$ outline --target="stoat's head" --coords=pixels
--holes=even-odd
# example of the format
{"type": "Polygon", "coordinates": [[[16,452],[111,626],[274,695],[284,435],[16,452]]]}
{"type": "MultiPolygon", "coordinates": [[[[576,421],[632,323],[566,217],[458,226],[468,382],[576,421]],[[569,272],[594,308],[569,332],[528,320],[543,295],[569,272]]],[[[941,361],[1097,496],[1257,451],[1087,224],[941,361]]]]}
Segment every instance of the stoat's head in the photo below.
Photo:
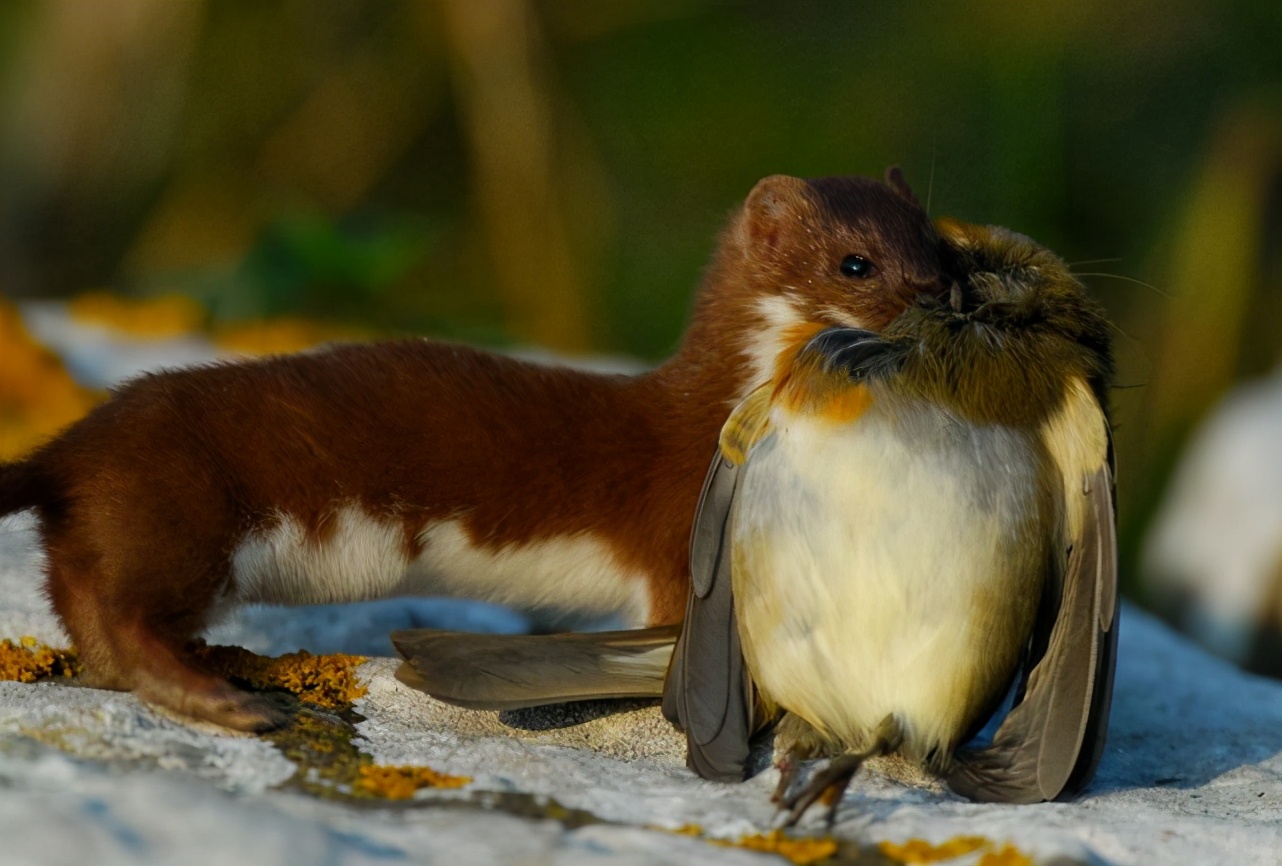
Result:
{"type": "Polygon", "coordinates": [[[938,233],[896,169],[890,169],[884,182],[862,177],[835,177],[806,180],[779,175],[759,181],[725,231],[709,282],[696,313],[696,332],[701,318],[718,317],[734,321],[733,329],[719,329],[718,337],[729,340],[744,354],[751,369],[745,392],[769,377],[780,351],[826,327],[845,326],[880,331],[924,293],[940,293],[948,286],[943,277],[938,233]]]}

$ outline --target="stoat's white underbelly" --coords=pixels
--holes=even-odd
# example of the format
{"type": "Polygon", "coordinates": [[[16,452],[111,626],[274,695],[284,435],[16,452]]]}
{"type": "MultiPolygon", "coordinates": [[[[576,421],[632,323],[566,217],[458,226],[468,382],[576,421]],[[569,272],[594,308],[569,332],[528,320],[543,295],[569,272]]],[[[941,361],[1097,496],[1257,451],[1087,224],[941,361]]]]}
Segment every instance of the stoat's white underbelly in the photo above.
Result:
{"type": "Polygon", "coordinates": [[[857,422],[837,429],[825,422],[778,413],[773,434],[754,448],[742,482],[735,520],[735,597],[748,665],[760,687],[772,700],[855,749],[865,745],[869,733],[889,714],[895,715],[906,732],[905,752],[921,756],[937,745],[951,746],[974,719],[977,687],[987,696],[1006,687],[1020,648],[990,640],[997,629],[1029,632],[1046,561],[1039,540],[1048,536],[1045,493],[1039,499],[1038,468],[1046,458],[1029,434],[1007,427],[967,427],[926,407],[891,422],[876,406],[857,422]]]}
{"type": "Polygon", "coordinates": [[[310,538],[297,519],[282,515],[270,529],[247,534],[232,553],[233,601],[299,604],[344,602],[400,595],[439,595],[478,599],[545,614],[566,613],[583,618],[612,616],[637,627],[649,621],[650,601],[644,574],[624,566],[602,539],[586,533],[494,548],[474,543],[459,519],[431,523],[418,533],[419,556],[408,556],[402,524],[370,514],[354,503],[334,508],[332,532],[322,541],[310,538]]]}

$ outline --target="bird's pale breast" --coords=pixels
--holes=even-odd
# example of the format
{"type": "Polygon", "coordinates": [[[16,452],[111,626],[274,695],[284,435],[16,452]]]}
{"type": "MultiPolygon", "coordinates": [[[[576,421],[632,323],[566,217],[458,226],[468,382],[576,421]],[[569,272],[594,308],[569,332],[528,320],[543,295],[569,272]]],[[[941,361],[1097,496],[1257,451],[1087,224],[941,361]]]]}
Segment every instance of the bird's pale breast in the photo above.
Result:
{"type": "Polygon", "coordinates": [[[904,753],[921,758],[937,746],[950,749],[1008,684],[1030,629],[1048,563],[1047,546],[1058,524],[1047,486],[1059,484],[1058,473],[1036,433],[1009,427],[967,425],[927,404],[878,399],[856,422],[841,425],[775,408],[772,433],[753,448],[734,515],[734,591],[746,660],[759,687],[771,700],[854,749],[863,748],[874,727],[888,714],[894,714],[905,731],[904,753]]]}

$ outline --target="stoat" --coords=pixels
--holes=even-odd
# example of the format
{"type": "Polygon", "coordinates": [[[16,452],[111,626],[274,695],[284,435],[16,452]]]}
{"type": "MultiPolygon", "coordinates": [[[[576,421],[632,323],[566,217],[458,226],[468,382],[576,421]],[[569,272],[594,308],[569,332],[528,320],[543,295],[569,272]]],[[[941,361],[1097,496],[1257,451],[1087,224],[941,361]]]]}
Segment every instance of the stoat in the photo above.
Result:
{"type": "Polygon", "coordinates": [[[636,626],[677,623],[686,609],[690,523],[720,427],[734,405],[772,378],[776,355],[815,323],[880,331],[920,295],[943,285],[937,231],[894,170],[884,182],[851,176],[806,180],[776,175],[758,183],[721,235],[680,347],[670,361],[633,378],[537,365],[459,345],[422,340],[346,345],[298,354],[152,373],[124,384],[108,401],[19,462],[0,464],[0,515],[34,508],[45,553],[48,594],[79,651],[87,684],[133,692],[143,699],[189,716],[244,730],[261,730],[282,721],[268,703],[193,665],[183,646],[229,605],[241,602],[296,604],[351,601],[408,593],[472,597],[515,606],[615,615],[636,626]],[[851,257],[877,262],[874,272],[854,271],[851,257]]]}

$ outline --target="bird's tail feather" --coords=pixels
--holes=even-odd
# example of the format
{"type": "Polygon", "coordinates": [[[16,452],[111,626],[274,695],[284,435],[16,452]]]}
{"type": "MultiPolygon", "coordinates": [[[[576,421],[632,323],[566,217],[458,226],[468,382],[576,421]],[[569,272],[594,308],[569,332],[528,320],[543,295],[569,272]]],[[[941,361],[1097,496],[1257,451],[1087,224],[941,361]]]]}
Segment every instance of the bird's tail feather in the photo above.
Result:
{"type": "Polygon", "coordinates": [[[405,661],[396,674],[399,680],[442,701],[470,709],[506,710],[591,699],[661,697],[665,677],[680,626],[667,626],[636,630],[544,635],[489,635],[422,629],[393,632],[392,642],[405,661]]]}

